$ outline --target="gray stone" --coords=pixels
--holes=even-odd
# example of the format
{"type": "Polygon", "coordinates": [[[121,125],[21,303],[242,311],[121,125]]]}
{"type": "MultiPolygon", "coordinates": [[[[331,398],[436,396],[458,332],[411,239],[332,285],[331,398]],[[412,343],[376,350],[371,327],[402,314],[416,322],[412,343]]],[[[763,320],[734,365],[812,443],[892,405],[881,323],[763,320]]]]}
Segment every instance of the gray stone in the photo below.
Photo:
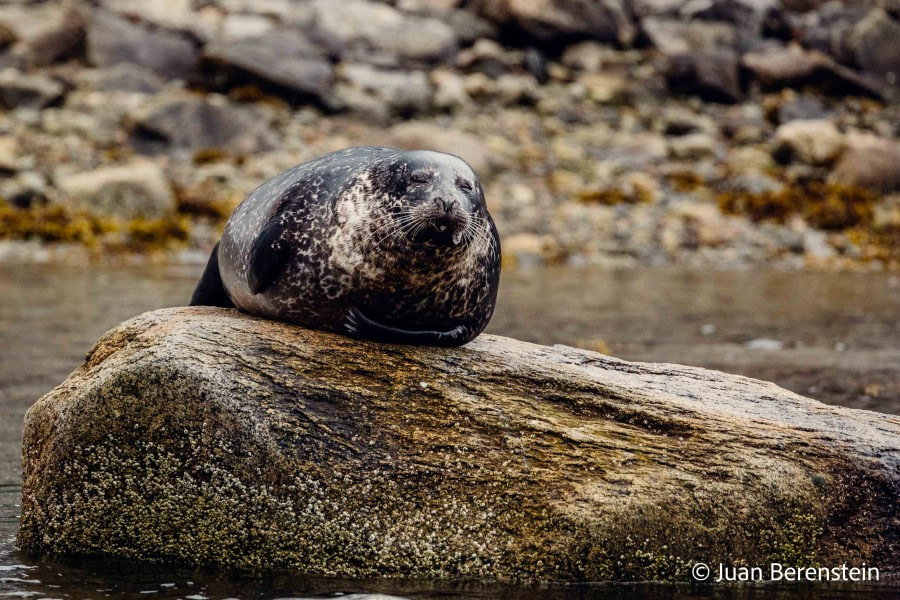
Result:
{"type": "Polygon", "coordinates": [[[44,556],[89,555],[298,571],[310,575],[350,578],[385,577],[567,581],[690,581],[691,564],[793,562],[816,556],[817,564],[891,565],[898,553],[897,489],[900,484],[900,420],[895,416],[826,405],[751,378],[680,365],[635,363],[565,346],[547,347],[484,334],[463,348],[441,349],[362,342],[207,306],[152,311],[104,334],[66,381],[31,406],[24,423],[22,517],[16,544],[24,552],[44,556]]]}
{"type": "Polygon", "coordinates": [[[893,83],[900,83],[900,22],[891,18],[883,9],[875,8],[854,27],[851,39],[851,43],[857,64],[865,71],[884,77],[888,77],[893,83]]]}
{"type": "Polygon", "coordinates": [[[701,21],[689,22],[679,19],[659,17],[647,17],[642,22],[642,28],[651,44],[665,56],[671,56],[683,54],[693,51],[701,51],[713,53],[722,50],[733,50],[737,43],[737,34],[734,26],[727,23],[705,22],[701,21]]]}
{"type": "Polygon", "coordinates": [[[50,65],[59,59],[74,53],[84,38],[84,21],[78,13],[69,6],[59,3],[50,2],[34,5],[0,5],[0,38],[6,38],[8,43],[13,43],[9,52],[15,55],[22,67],[30,69],[50,65]]]}
{"type": "Polygon", "coordinates": [[[848,184],[866,187],[885,193],[900,191],[900,144],[895,140],[879,137],[869,134],[852,133],[847,135],[845,141],[846,147],[831,176],[832,180],[848,184]]]}
{"type": "Polygon", "coordinates": [[[719,148],[719,144],[713,136],[703,133],[691,133],[686,135],[671,138],[669,142],[670,153],[674,158],[696,160],[715,155],[719,148]]]}
{"type": "Polygon", "coordinates": [[[191,150],[216,149],[233,154],[245,154],[271,150],[277,146],[277,136],[269,124],[256,113],[250,109],[234,105],[222,96],[211,96],[204,98],[193,96],[178,96],[161,100],[151,105],[136,116],[136,128],[133,135],[135,144],[141,149],[148,152],[156,152],[168,150],[191,150]]]}
{"type": "Polygon", "coordinates": [[[854,64],[856,60],[852,42],[853,32],[856,25],[865,15],[865,11],[859,6],[852,6],[847,3],[831,0],[811,12],[794,18],[793,28],[799,30],[802,43],[807,49],[816,50],[832,57],[838,62],[844,64],[854,64]]]}
{"type": "Polygon", "coordinates": [[[90,62],[99,67],[108,67],[122,63],[132,63],[144,66],[167,78],[187,78],[194,73],[199,61],[199,51],[194,41],[187,35],[177,32],[133,23],[115,14],[105,11],[99,10],[94,12],[88,25],[87,36],[87,51],[90,62]]]}
{"type": "Polygon", "coordinates": [[[130,20],[155,29],[184,33],[203,42],[209,41],[214,33],[218,19],[212,17],[209,11],[200,10],[194,6],[201,4],[190,0],[103,0],[93,0],[106,9],[130,20]]]}
{"type": "Polygon", "coordinates": [[[61,99],[64,93],[64,86],[56,80],[43,75],[35,74],[25,74],[15,69],[6,69],[0,72],[0,108],[11,109],[22,107],[26,108],[41,109],[61,99]]]}
{"type": "Polygon", "coordinates": [[[56,175],[56,185],[61,196],[60,201],[70,209],[83,210],[105,217],[112,216],[128,220],[140,218],[145,219],[163,218],[175,211],[175,199],[168,181],[160,167],[151,162],[140,160],[117,166],[105,167],[93,171],[61,174],[56,175]]]}
{"type": "Polygon", "coordinates": [[[275,23],[273,19],[264,15],[250,14],[229,14],[224,17],[220,26],[220,41],[235,40],[239,40],[244,38],[259,37],[269,32],[275,27],[275,23]]]}
{"type": "Polygon", "coordinates": [[[0,135],[0,174],[5,173],[12,173],[20,170],[22,162],[18,149],[20,144],[16,137],[9,135],[0,135]]]}
{"type": "Polygon", "coordinates": [[[736,102],[742,95],[739,77],[739,58],[735,52],[727,49],[721,49],[717,51],[694,51],[670,56],[666,67],[665,76],[670,88],[676,92],[696,95],[705,100],[716,102],[736,102]]]}
{"type": "Polygon", "coordinates": [[[151,95],[161,92],[165,85],[164,81],[153,71],[139,65],[123,63],[91,73],[89,77],[90,85],[93,89],[112,92],[116,91],[140,93],[151,95]]]}
{"type": "Polygon", "coordinates": [[[408,115],[427,111],[431,105],[433,90],[427,76],[422,71],[407,71],[379,69],[368,64],[348,64],[340,66],[339,73],[344,84],[336,92],[339,101],[344,101],[349,109],[369,112],[369,106],[360,104],[357,99],[361,97],[383,104],[391,114],[408,115]]]}
{"type": "Polygon", "coordinates": [[[630,45],[638,33],[625,2],[618,0],[477,0],[468,4],[479,14],[503,27],[514,27],[536,40],[543,42],[560,42],[576,39],[590,38],[606,42],[630,45]]]}
{"type": "Polygon", "coordinates": [[[311,0],[309,7],[311,16],[310,27],[319,42],[346,60],[370,62],[384,66],[397,66],[404,63],[438,62],[447,61],[454,55],[458,45],[456,34],[450,26],[437,19],[405,14],[388,5],[364,0],[343,0],[339,3],[328,0],[311,0]]]}
{"type": "Polygon", "coordinates": [[[789,121],[801,119],[805,120],[826,118],[832,116],[832,112],[819,97],[808,94],[802,94],[797,96],[789,97],[778,106],[777,113],[777,119],[779,123],[785,123],[789,121]]]}
{"type": "Polygon", "coordinates": [[[312,97],[321,101],[327,99],[333,78],[333,67],[316,46],[308,40],[302,31],[290,28],[268,32],[264,35],[232,41],[217,41],[207,46],[204,51],[207,60],[232,72],[227,76],[250,78],[264,84],[272,85],[284,92],[293,100],[300,100],[312,97]]]}
{"type": "Polygon", "coordinates": [[[742,58],[742,64],[765,89],[777,89],[785,87],[795,87],[814,86],[824,92],[838,96],[859,95],[883,99],[884,93],[881,87],[875,82],[860,75],[845,67],[818,51],[808,51],[796,46],[790,46],[786,48],[776,48],[758,52],[747,53],[742,58]]]}
{"type": "MultiPolygon", "coordinates": [[[[49,185],[44,176],[36,171],[29,170],[18,173],[11,177],[0,178],[0,197],[16,207],[25,209],[47,204],[51,193],[49,185]]],[[[0,164],[0,173],[3,168],[0,164]]]]}
{"type": "Polygon", "coordinates": [[[795,158],[804,164],[815,165],[823,165],[832,164],[844,147],[844,137],[830,120],[794,120],[779,126],[775,132],[775,147],[772,153],[777,157],[790,159],[795,158]]]}
{"type": "Polygon", "coordinates": [[[679,7],[678,15],[685,20],[695,20],[731,23],[741,32],[755,34],[759,32],[765,19],[780,8],[782,0],[688,0],[679,7]]]}

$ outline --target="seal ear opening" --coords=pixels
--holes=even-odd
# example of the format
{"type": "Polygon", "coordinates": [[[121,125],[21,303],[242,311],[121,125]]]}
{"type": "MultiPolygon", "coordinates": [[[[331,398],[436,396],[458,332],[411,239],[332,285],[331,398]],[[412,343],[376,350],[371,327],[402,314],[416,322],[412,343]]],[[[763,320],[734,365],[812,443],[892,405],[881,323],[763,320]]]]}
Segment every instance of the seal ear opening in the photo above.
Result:
{"type": "Polygon", "coordinates": [[[221,276],[218,263],[218,256],[219,242],[217,242],[212,251],[207,265],[190,301],[190,306],[214,306],[226,308],[235,308],[224,286],[221,276]]]}

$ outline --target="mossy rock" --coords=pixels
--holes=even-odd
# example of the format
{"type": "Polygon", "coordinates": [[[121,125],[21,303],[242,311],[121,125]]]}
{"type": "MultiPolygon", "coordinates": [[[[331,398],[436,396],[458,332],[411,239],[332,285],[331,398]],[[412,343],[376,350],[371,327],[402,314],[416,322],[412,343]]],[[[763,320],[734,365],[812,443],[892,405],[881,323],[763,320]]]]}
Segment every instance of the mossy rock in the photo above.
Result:
{"type": "Polygon", "coordinates": [[[97,555],[253,568],[280,568],[341,577],[387,576],[585,581],[608,580],[689,580],[692,562],[761,565],[773,560],[796,566],[868,562],[888,569],[900,551],[900,418],[823,405],[767,383],[713,371],[674,365],[631,363],[563,346],[546,347],[485,335],[458,350],[371,344],[214,308],[180,308],[146,313],[108,332],[89,353],[85,363],[28,411],[25,428],[23,510],[17,546],[37,555],[97,555]]]}

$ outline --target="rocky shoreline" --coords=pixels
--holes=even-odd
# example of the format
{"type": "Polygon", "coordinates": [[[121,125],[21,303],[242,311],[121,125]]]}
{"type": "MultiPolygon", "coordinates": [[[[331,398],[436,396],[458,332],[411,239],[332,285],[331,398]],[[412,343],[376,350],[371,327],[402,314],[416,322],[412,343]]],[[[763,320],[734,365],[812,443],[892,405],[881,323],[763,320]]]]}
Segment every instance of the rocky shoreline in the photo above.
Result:
{"type": "Polygon", "coordinates": [[[894,0],[849,3],[796,0],[598,1],[457,0],[423,1],[228,0],[10,2],[0,6],[0,261],[158,260],[201,262],[230,212],[257,184],[289,166],[337,148],[363,144],[434,148],[461,155],[481,174],[509,264],[563,262],[568,264],[896,268],[900,262],[900,110],[896,85],[900,62],[900,9],[894,0]]]}

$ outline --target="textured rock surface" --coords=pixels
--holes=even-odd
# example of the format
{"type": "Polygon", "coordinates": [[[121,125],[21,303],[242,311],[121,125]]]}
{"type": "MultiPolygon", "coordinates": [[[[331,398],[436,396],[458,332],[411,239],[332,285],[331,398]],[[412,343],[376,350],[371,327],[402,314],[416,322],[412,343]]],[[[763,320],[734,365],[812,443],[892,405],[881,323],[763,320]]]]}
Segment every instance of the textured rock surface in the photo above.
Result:
{"type": "Polygon", "coordinates": [[[63,96],[64,88],[57,80],[41,75],[30,75],[24,74],[14,69],[0,70],[0,109],[10,109],[19,107],[38,108],[43,108],[57,101],[63,96]]]}
{"type": "Polygon", "coordinates": [[[122,63],[133,63],[149,68],[166,77],[179,78],[186,78],[194,71],[199,59],[199,53],[195,45],[189,37],[178,32],[164,29],[152,29],[129,21],[117,15],[104,11],[97,11],[93,16],[87,28],[87,57],[93,65],[107,67],[122,63]]]}
{"type": "Polygon", "coordinates": [[[249,37],[235,41],[230,40],[209,44],[204,51],[208,61],[235,70],[225,75],[232,78],[243,76],[276,86],[285,92],[303,97],[318,97],[327,96],[333,75],[331,65],[321,54],[319,49],[298,30],[285,28],[258,36],[249,37]]]}
{"type": "Polygon", "coordinates": [[[31,407],[26,420],[22,520],[17,544],[37,554],[100,554],[246,566],[291,567],[328,575],[501,576],[561,580],[687,579],[691,561],[836,565],[849,561],[890,566],[900,550],[900,420],[880,414],[826,406],[763,382],[690,367],[632,363],[566,347],[546,347],[485,335],[462,349],[444,350],[363,343],[217,309],[166,309],[137,317],[104,335],[69,379],[31,407]]]}
{"type": "Polygon", "coordinates": [[[159,218],[173,213],[175,208],[174,196],[161,168],[152,162],[139,160],[119,166],[105,167],[92,171],[57,176],[57,184],[68,206],[93,213],[100,216],[106,215],[128,219],[141,218],[159,218]]]}
{"type": "Polygon", "coordinates": [[[528,35],[545,42],[589,37],[608,42],[630,43],[636,35],[635,27],[629,16],[625,3],[617,0],[477,0],[472,3],[481,15],[498,23],[513,24],[528,35]]]}
{"type": "Polygon", "coordinates": [[[165,149],[187,149],[196,150],[220,148],[239,154],[269,150],[276,146],[277,136],[265,120],[261,118],[251,109],[235,105],[222,96],[199,97],[187,95],[177,95],[171,98],[161,98],[136,115],[136,126],[135,137],[150,151],[165,149]]]}

